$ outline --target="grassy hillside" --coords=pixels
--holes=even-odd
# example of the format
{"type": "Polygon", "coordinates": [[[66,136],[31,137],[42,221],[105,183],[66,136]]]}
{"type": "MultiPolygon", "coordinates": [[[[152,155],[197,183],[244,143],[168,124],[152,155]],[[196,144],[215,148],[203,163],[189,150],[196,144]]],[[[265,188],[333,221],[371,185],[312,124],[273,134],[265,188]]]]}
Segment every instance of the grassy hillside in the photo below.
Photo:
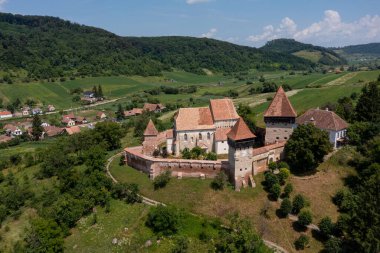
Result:
{"type": "Polygon", "coordinates": [[[277,39],[267,42],[261,49],[272,52],[284,53],[288,54],[292,54],[298,57],[306,59],[315,63],[326,65],[338,65],[345,64],[346,60],[338,54],[332,50],[310,44],[301,43],[296,41],[292,39],[277,39]]]}
{"type": "Polygon", "coordinates": [[[195,73],[205,73],[204,69],[216,72],[233,72],[255,68],[260,69],[307,69],[314,65],[310,62],[290,55],[261,50],[206,38],[176,37],[159,37],[149,38],[121,37],[101,29],[75,24],[55,17],[26,16],[0,13],[0,67],[8,72],[3,81],[18,77],[26,81],[37,79],[45,79],[53,77],[72,76],[127,75],[140,75],[145,76],[158,75],[163,71],[176,68],[195,73]]]}

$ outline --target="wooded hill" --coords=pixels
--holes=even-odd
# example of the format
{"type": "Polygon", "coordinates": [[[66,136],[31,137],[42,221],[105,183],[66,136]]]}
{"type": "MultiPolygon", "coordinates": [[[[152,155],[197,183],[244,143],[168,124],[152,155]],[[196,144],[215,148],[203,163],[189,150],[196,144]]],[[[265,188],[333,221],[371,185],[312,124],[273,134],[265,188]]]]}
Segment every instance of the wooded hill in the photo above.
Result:
{"type": "Polygon", "coordinates": [[[312,68],[316,64],[292,55],[262,50],[250,47],[240,46],[225,42],[203,38],[181,37],[157,37],[149,38],[121,37],[101,29],[77,24],[54,17],[26,16],[0,13],[0,69],[5,71],[14,70],[26,70],[28,78],[43,79],[62,76],[97,75],[159,75],[161,71],[176,68],[195,73],[204,73],[203,69],[219,72],[228,73],[256,68],[262,70],[285,69],[295,69],[304,70],[312,68]]]}
{"type": "Polygon", "coordinates": [[[347,63],[345,59],[337,53],[332,50],[319,46],[315,46],[311,44],[307,44],[299,42],[293,39],[278,39],[267,42],[261,49],[267,51],[287,54],[297,56],[301,58],[309,60],[315,63],[326,65],[341,65],[347,63]]]}
{"type": "Polygon", "coordinates": [[[334,51],[339,52],[343,52],[347,54],[354,54],[371,55],[380,56],[380,43],[368,43],[370,44],[354,45],[337,48],[332,48],[334,51]]]}

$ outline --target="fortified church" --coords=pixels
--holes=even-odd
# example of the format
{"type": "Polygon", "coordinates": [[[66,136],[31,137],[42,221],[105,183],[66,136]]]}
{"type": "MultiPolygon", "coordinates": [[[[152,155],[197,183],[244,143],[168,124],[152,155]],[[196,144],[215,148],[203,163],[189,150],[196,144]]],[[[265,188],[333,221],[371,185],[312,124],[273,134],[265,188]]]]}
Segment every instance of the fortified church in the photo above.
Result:
{"type": "Polygon", "coordinates": [[[264,114],[264,121],[266,125],[265,146],[257,148],[254,144],[256,136],[250,130],[242,118],[238,115],[231,99],[220,99],[210,100],[210,107],[188,108],[180,108],[176,115],[173,129],[159,133],[151,120],[144,133],[144,141],[142,146],[125,148],[125,161],[129,166],[147,173],[152,179],[166,170],[171,170],[173,176],[180,178],[185,177],[214,177],[218,172],[223,171],[228,175],[236,190],[248,186],[255,186],[253,176],[268,169],[268,163],[281,160],[283,156],[285,143],[290,137],[293,131],[297,126],[296,122],[297,114],[286,95],[281,86],[276,93],[271,103],[264,114]],[[214,152],[218,154],[228,154],[228,159],[215,161],[197,160],[186,160],[180,158],[181,151],[186,148],[191,149],[197,146],[208,152],[214,152]],[[175,158],[161,158],[153,157],[153,151],[166,144],[167,151],[175,158]]]}

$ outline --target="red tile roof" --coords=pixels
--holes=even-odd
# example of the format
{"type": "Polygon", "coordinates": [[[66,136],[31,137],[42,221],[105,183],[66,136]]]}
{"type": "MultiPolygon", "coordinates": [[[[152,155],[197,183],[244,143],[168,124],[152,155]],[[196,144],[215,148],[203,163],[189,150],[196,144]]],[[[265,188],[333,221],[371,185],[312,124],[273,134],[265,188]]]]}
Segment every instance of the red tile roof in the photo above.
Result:
{"type": "Polygon", "coordinates": [[[270,151],[270,150],[278,148],[283,147],[285,146],[286,142],[279,142],[277,143],[276,143],[265,146],[258,148],[253,149],[253,154],[254,156],[258,155],[263,154],[270,151]]]}
{"type": "Polygon", "coordinates": [[[236,124],[232,127],[231,131],[227,134],[228,138],[236,141],[239,140],[249,139],[257,137],[251,132],[251,131],[242,118],[240,117],[236,124]]]}
{"type": "Polygon", "coordinates": [[[81,131],[80,127],[78,126],[74,126],[66,128],[65,127],[65,131],[70,135],[77,134],[75,133],[80,133],[81,131]]]}
{"type": "Polygon", "coordinates": [[[180,108],[177,113],[175,117],[175,121],[176,129],[177,131],[192,130],[198,130],[215,129],[215,128],[212,117],[209,107],[200,107],[198,108],[180,108]]]}
{"type": "Polygon", "coordinates": [[[305,124],[310,123],[314,124],[317,128],[327,130],[332,130],[337,131],[342,130],[348,128],[348,124],[341,118],[335,113],[332,111],[323,110],[317,109],[310,109],[302,115],[296,119],[296,123],[299,124],[305,124]]]}
{"type": "Polygon", "coordinates": [[[218,141],[226,141],[227,139],[227,135],[231,130],[233,128],[217,128],[215,134],[215,140],[218,141]]]}
{"type": "Polygon", "coordinates": [[[264,114],[264,117],[297,117],[297,113],[296,112],[292,106],[285,92],[281,86],[280,86],[275,95],[270,105],[264,114]]]}
{"type": "Polygon", "coordinates": [[[145,103],[143,109],[144,110],[150,111],[154,111],[158,109],[161,109],[159,110],[166,108],[161,104],[155,104],[145,103]]]}
{"type": "Polygon", "coordinates": [[[8,111],[0,111],[0,115],[5,115],[3,116],[8,115],[12,115],[12,113],[8,111]]]}
{"type": "Polygon", "coordinates": [[[46,135],[50,137],[58,135],[62,133],[64,129],[62,128],[61,128],[54,126],[46,126],[45,128],[44,126],[44,131],[46,135]]]}
{"type": "Polygon", "coordinates": [[[158,135],[158,131],[155,126],[152,120],[149,120],[148,124],[144,132],[144,136],[156,136],[158,135]]]}
{"type": "Polygon", "coordinates": [[[138,115],[143,113],[143,109],[139,108],[133,108],[132,110],[126,111],[125,110],[124,114],[127,118],[129,116],[133,116],[138,115]]]}
{"type": "Polygon", "coordinates": [[[212,114],[214,120],[217,121],[234,119],[238,119],[239,117],[237,113],[234,105],[231,99],[226,98],[224,99],[211,99],[210,102],[210,107],[212,114]]]}
{"type": "Polygon", "coordinates": [[[170,129],[166,131],[166,135],[167,139],[173,139],[174,134],[174,130],[172,129],[170,129]]]}

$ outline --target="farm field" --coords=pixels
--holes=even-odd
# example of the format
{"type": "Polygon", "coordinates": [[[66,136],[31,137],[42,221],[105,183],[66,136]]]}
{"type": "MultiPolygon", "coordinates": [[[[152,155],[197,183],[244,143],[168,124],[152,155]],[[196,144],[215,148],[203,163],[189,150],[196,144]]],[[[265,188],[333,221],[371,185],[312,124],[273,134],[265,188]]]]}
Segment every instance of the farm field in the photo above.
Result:
{"type": "MultiPolygon", "coordinates": [[[[121,182],[136,183],[138,184],[143,195],[161,202],[174,205],[194,213],[209,217],[218,217],[224,219],[230,214],[235,211],[250,218],[255,225],[257,231],[262,235],[264,239],[275,242],[287,249],[291,252],[295,252],[293,242],[299,236],[299,232],[295,231],[293,227],[293,222],[287,219],[280,218],[276,215],[276,211],[279,207],[279,203],[268,200],[267,195],[262,186],[263,174],[255,176],[257,186],[254,190],[249,188],[244,189],[240,192],[236,192],[230,187],[222,191],[215,191],[211,189],[209,179],[204,180],[185,178],[180,180],[173,178],[167,186],[163,189],[155,191],[152,184],[147,175],[127,166],[119,166],[116,160],[111,164],[111,172],[115,178],[121,182]]],[[[310,202],[310,209],[313,214],[313,219],[314,223],[318,223],[322,217],[329,216],[336,220],[338,214],[336,206],[332,203],[331,198],[337,190],[344,187],[344,178],[354,173],[354,169],[349,167],[347,164],[348,159],[352,156],[352,152],[350,148],[346,148],[339,151],[328,160],[319,166],[316,173],[307,180],[300,179],[292,175],[289,180],[294,186],[295,189],[291,196],[301,192],[310,202]],[[321,190],[315,191],[316,187],[321,190]]],[[[305,252],[317,252],[322,249],[322,243],[313,237],[311,231],[307,229],[306,233],[312,238],[311,243],[311,247],[305,250],[305,252]]]]}

